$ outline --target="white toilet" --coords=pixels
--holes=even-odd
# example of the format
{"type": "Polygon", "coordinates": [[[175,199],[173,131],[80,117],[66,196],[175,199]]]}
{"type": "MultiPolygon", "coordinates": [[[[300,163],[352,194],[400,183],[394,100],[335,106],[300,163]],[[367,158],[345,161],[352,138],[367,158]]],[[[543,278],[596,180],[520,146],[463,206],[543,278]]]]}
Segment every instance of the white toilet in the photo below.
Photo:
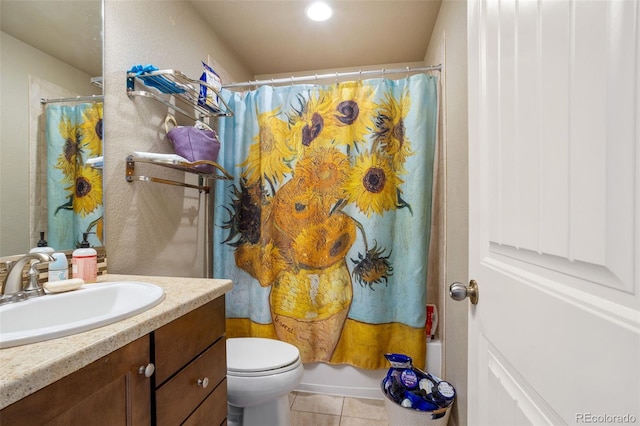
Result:
{"type": "Polygon", "coordinates": [[[301,381],[303,374],[303,367],[298,349],[291,344],[278,340],[262,338],[230,338],[226,340],[227,356],[227,387],[228,409],[227,421],[229,426],[288,426],[290,422],[290,412],[288,395],[301,381]]]}

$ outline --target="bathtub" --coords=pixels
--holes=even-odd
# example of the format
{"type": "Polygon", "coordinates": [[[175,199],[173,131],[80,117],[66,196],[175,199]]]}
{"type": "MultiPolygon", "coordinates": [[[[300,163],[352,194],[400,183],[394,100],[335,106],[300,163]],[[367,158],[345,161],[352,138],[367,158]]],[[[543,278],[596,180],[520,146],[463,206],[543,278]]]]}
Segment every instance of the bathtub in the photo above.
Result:
{"type": "MultiPolygon", "coordinates": [[[[377,370],[366,370],[346,365],[332,365],[321,363],[304,364],[304,372],[302,380],[295,390],[303,392],[317,393],[364,398],[379,399],[383,398],[380,388],[380,382],[387,372],[388,368],[377,370]]],[[[427,348],[426,371],[442,379],[442,346],[440,340],[432,340],[427,342],[427,348]]]]}

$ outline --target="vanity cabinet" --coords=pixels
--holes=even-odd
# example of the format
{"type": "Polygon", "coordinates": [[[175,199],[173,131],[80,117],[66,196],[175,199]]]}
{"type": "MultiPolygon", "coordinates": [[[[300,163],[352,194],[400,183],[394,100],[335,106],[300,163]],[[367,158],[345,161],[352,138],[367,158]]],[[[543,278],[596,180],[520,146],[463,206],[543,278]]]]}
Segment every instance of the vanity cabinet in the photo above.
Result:
{"type": "Polygon", "coordinates": [[[154,421],[158,426],[184,424],[203,424],[218,425],[226,423],[226,374],[225,306],[224,297],[220,297],[152,332],[153,346],[153,361],[156,367],[153,399],[154,421]]]}
{"type": "Polygon", "coordinates": [[[154,425],[226,425],[227,407],[225,318],[225,297],[221,296],[82,368],[71,374],[0,410],[0,426],[45,425],[111,426],[120,425],[143,426],[154,425]],[[155,365],[155,372],[148,368],[151,362],[155,365]]]}
{"type": "Polygon", "coordinates": [[[150,361],[150,336],[144,336],[98,360],[5,408],[0,411],[0,424],[4,426],[23,425],[88,425],[97,426],[130,425],[134,426],[150,424],[150,380],[139,369],[148,365],[150,361]]]}

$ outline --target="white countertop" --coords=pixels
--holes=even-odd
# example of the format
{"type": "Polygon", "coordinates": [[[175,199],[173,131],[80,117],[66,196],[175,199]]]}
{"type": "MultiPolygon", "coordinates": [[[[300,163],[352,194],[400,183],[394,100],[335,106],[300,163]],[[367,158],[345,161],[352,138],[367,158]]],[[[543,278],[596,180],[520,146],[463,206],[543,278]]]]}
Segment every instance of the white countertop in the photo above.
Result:
{"type": "Polygon", "coordinates": [[[165,299],[158,305],[144,312],[116,323],[70,336],[32,344],[3,349],[0,349],[0,409],[44,387],[139,338],[183,315],[223,295],[232,289],[231,280],[196,278],[123,275],[106,274],[98,277],[98,282],[129,281],[138,281],[156,284],[164,289],[165,299]]]}

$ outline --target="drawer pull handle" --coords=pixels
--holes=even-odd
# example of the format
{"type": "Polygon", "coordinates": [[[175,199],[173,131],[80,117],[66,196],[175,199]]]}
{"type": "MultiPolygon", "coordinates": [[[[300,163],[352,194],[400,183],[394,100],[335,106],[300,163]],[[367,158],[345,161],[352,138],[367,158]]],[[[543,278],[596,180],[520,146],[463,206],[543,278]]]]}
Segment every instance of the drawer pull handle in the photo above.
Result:
{"type": "Polygon", "coordinates": [[[153,363],[150,363],[145,366],[140,366],[138,370],[139,375],[140,374],[144,374],[146,378],[147,377],[151,377],[155,371],[155,367],[153,363]]]}
{"type": "Polygon", "coordinates": [[[197,380],[197,384],[198,386],[203,388],[203,389],[207,387],[209,383],[209,379],[206,377],[203,379],[199,379],[197,380]]]}

